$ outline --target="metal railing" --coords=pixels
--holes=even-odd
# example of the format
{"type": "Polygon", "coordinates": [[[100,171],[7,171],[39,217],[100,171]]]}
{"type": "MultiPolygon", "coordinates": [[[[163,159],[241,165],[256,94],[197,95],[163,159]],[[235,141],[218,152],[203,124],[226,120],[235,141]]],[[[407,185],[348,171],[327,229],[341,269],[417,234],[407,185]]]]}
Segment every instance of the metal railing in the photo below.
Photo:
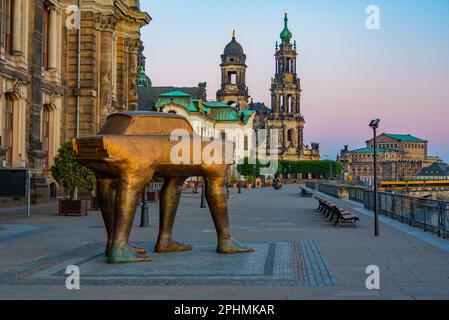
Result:
{"type": "MultiPolygon", "coordinates": [[[[438,234],[439,237],[449,238],[449,202],[415,197],[404,195],[385,192],[379,192],[379,213],[399,221],[409,224],[410,226],[422,228],[426,231],[429,231],[438,234]]],[[[374,210],[374,191],[371,189],[351,186],[347,186],[349,193],[349,199],[363,204],[367,210],[374,210]]],[[[318,190],[329,195],[336,197],[335,190],[324,184],[320,184],[318,190]]]]}

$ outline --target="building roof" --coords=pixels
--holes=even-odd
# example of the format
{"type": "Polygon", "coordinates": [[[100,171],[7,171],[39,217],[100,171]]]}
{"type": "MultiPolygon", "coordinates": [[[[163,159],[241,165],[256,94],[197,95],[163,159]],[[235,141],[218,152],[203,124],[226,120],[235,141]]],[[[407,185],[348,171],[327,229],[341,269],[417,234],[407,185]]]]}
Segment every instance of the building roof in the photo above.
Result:
{"type": "Polygon", "coordinates": [[[385,133],[384,135],[390,138],[398,141],[415,142],[425,142],[427,141],[416,137],[409,134],[406,135],[402,134],[391,134],[385,133]]]}
{"type": "Polygon", "coordinates": [[[244,51],[242,46],[236,41],[235,32],[234,30],[232,40],[226,46],[224,50],[224,56],[239,56],[239,57],[244,55],[244,51]]]}
{"type": "Polygon", "coordinates": [[[284,44],[290,43],[290,41],[292,38],[292,33],[288,28],[288,17],[287,13],[285,13],[284,24],[284,28],[281,33],[280,35],[281,41],[282,39],[282,44],[286,45],[284,44]]]}
{"type": "Polygon", "coordinates": [[[159,95],[159,98],[156,103],[156,108],[159,108],[165,106],[169,104],[175,104],[181,106],[185,108],[190,112],[198,112],[197,108],[193,102],[190,95],[184,92],[180,91],[173,91],[162,94],[159,95]]]}
{"type": "Polygon", "coordinates": [[[418,176],[449,176],[449,165],[442,163],[435,163],[430,166],[422,169],[418,176]]]}
{"type": "Polygon", "coordinates": [[[215,101],[203,101],[200,99],[193,99],[188,93],[178,90],[160,94],[156,104],[156,109],[171,104],[175,104],[183,107],[190,112],[195,113],[201,112],[212,119],[219,121],[243,121],[246,125],[250,118],[256,111],[250,110],[246,110],[240,111],[231,106],[215,101]],[[202,104],[201,111],[199,105],[201,100],[202,104]]]}
{"type": "MultiPolygon", "coordinates": [[[[360,148],[362,149],[358,149],[350,151],[350,153],[374,153],[374,148],[360,148]]],[[[398,152],[397,150],[381,148],[379,148],[378,147],[377,152],[394,152],[398,152]]]]}
{"type": "Polygon", "coordinates": [[[191,97],[190,94],[177,90],[178,91],[173,91],[165,93],[158,95],[161,97],[191,97]]]}
{"type": "Polygon", "coordinates": [[[139,101],[139,110],[152,110],[155,106],[158,99],[161,94],[163,94],[175,91],[181,91],[185,93],[190,95],[192,99],[197,99],[206,100],[206,83],[201,83],[196,87],[173,87],[169,86],[161,87],[155,87],[151,86],[147,87],[138,87],[139,101]]]}

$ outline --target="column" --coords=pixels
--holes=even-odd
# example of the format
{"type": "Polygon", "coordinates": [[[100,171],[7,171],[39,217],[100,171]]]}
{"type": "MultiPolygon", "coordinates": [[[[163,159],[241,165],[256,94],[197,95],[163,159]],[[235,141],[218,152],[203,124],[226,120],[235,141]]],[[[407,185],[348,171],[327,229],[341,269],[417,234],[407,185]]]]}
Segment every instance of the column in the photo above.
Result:
{"type": "Polygon", "coordinates": [[[101,126],[103,124],[107,116],[115,111],[112,102],[112,59],[113,46],[112,48],[113,40],[113,31],[116,25],[116,19],[112,16],[107,16],[101,15],[98,22],[100,31],[100,43],[99,47],[100,53],[100,61],[99,65],[100,81],[99,85],[100,89],[100,117],[99,122],[101,126]]]}
{"type": "Polygon", "coordinates": [[[55,7],[50,7],[49,9],[50,13],[49,22],[49,67],[50,70],[56,70],[57,68],[57,47],[58,43],[57,38],[57,11],[55,7]]]}
{"type": "Polygon", "coordinates": [[[12,17],[13,21],[13,42],[12,47],[14,55],[15,54],[19,54],[22,50],[21,46],[22,40],[22,31],[21,27],[22,21],[22,0],[16,0],[12,3],[14,4],[13,13],[14,11],[14,16],[12,17]]]}

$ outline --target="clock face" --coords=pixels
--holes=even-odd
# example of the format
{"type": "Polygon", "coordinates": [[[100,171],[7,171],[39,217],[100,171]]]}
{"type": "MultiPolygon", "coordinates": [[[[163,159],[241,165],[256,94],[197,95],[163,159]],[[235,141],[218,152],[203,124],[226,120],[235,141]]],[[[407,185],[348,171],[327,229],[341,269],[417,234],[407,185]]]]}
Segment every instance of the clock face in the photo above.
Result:
{"type": "Polygon", "coordinates": [[[291,83],[292,81],[293,83],[293,75],[291,74],[286,74],[284,77],[284,81],[287,82],[291,83]]]}

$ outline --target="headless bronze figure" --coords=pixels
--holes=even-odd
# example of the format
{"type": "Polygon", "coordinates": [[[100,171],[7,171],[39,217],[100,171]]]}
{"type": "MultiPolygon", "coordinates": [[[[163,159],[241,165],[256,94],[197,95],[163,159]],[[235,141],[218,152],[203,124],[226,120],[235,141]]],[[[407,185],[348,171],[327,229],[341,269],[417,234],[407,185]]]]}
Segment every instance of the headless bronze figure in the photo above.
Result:
{"type": "MultiPolygon", "coordinates": [[[[97,179],[97,194],[107,232],[108,240],[105,252],[108,263],[124,263],[150,261],[145,249],[133,247],[128,242],[136,210],[142,190],[151,182],[154,174],[165,178],[161,194],[160,207],[160,223],[158,239],[155,248],[155,252],[164,253],[191,250],[191,246],[177,242],[172,237],[173,226],[181,194],[181,188],[186,179],[191,176],[204,176],[205,196],[211,212],[218,238],[217,253],[229,254],[250,252],[254,249],[241,246],[232,239],[229,228],[227,200],[225,186],[228,167],[223,157],[222,164],[193,164],[193,138],[190,146],[190,164],[174,164],[170,158],[172,148],[179,142],[169,140],[173,130],[182,129],[190,138],[194,136],[193,129],[185,118],[170,114],[146,112],[115,113],[109,117],[97,136],[75,139],[72,143],[77,156],[77,160],[94,171],[97,179]]],[[[204,149],[210,142],[201,142],[200,151],[204,149]]],[[[224,142],[224,149],[231,142],[224,142]]]]}

